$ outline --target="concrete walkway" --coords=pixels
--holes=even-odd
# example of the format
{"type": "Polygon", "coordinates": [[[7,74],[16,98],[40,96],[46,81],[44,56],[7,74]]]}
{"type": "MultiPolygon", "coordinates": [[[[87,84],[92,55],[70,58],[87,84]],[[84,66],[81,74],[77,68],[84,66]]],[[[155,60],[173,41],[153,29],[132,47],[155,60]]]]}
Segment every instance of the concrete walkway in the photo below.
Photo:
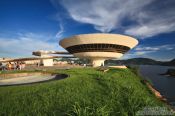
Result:
{"type": "Polygon", "coordinates": [[[25,84],[33,83],[38,82],[46,81],[51,80],[55,78],[55,75],[51,76],[52,75],[41,75],[39,76],[32,76],[20,77],[16,78],[6,79],[0,80],[0,86],[14,85],[25,84]]]}

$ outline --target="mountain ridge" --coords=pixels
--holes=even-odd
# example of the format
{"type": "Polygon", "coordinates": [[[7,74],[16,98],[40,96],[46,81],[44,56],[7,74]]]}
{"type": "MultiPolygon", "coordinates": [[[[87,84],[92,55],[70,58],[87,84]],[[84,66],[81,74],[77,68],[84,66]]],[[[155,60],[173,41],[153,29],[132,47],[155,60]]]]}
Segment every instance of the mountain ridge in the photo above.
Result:
{"type": "Polygon", "coordinates": [[[175,59],[173,59],[169,61],[160,61],[149,58],[130,58],[132,59],[122,60],[107,60],[106,63],[109,64],[113,64],[117,65],[115,64],[120,65],[156,65],[171,66],[175,66],[175,59]]]}

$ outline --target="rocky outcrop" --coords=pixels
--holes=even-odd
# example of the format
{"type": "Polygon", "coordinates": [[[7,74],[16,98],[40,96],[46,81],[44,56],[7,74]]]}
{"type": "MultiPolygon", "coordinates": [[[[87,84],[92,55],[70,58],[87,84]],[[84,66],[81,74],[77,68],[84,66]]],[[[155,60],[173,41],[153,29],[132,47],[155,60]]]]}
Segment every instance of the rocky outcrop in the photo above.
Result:
{"type": "Polygon", "coordinates": [[[174,76],[175,78],[175,69],[168,69],[166,73],[165,74],[165,75],[174,76]]]}
{"type": "Polygon", "coordinates": [[[167,99],[163,96],[160,94],[160,92],[155,89],[150,83],[145,80],[146,81],[144,81],[147,86],[153,93],[156,97],[162,101],[167,102],[167,99]]]}

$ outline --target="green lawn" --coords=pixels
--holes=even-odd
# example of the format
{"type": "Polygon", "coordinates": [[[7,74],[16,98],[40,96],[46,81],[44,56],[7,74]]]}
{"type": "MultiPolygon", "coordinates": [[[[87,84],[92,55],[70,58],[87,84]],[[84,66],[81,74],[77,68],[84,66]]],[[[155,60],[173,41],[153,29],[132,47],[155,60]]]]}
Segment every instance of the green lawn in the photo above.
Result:
{"type": "Polygon", "coordinates": [[[101,116],[114,115],[123,116],[127,115],[131,116],[135,114],[138,110],[140,110],[146,106],[164,106],[164,104],[156,99],[154,95],[148,90],[146,86],[142,84],[140,78],[128,69],[111,69],[105,73],[98,71],[93,68],[77,68],[79,69],[61,70],[56,70],[51,72],[58,73],[62,73],[69,74],[70,77],[62,80],[58,80],[44,83],[27,85],[20,86],[0,87],[0,115],[13,115],[11,116],[20,115],[29,115],[33,116],[38,115],[44,116],[45,115],[70,115],[89,116],[89,115],[96,116],[94,115],[101,116]]]}

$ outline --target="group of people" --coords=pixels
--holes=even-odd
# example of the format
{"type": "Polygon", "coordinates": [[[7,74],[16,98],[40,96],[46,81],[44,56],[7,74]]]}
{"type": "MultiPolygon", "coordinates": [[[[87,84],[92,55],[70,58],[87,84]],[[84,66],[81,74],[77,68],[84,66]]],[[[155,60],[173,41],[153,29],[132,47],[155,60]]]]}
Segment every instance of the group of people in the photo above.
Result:
{"type": "Polygon", "coordinates": [[[2,63],[0,64],[1,68],[1,70],[21,70],[25,68],[25,63],[23,62],[15,62],[13,63],[9,62],[7,63],[2,63]]]}

